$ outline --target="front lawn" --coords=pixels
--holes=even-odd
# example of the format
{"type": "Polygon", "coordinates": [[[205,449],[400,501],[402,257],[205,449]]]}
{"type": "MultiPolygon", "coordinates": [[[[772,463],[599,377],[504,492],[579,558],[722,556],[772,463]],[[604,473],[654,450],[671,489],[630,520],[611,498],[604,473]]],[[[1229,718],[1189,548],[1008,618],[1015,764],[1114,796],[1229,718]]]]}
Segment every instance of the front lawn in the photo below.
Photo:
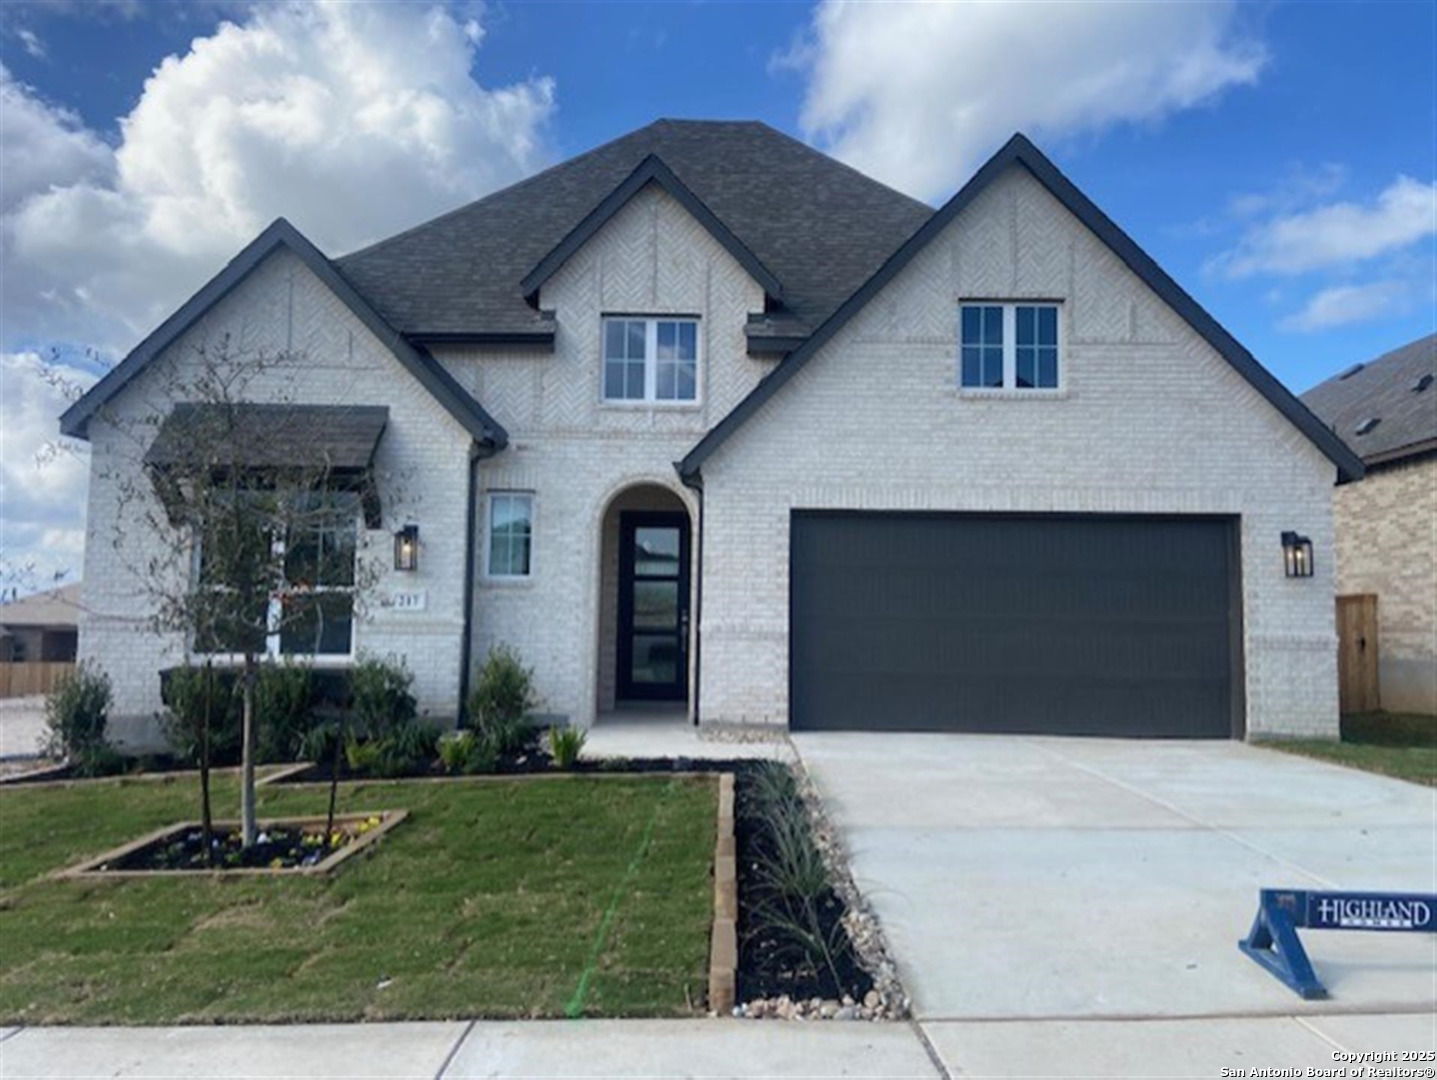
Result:
{"type": "MultiPolygon", "coordinates": [[[[701,1008],[707,982],[717,786],[711,778],[652,777],[560,777],[488,782],[364,782],[341,786],[339,810],[409,809],[410,816],[377,844],[324,878],[162,879],[151,881],[50,880],[44,875],[171,822],[198,819],[197,782],[126,780],[0,791],[0,1023],[144,1023],[594,1015],[689,1016],[701,1008]]],[[[324,812],[327,788],[260,788],[260,816],[324,812]]],[[[216,815],[232,817],[238,801],[234,782],[226,777],[216,782],[216,815]]]]}
{"type": "Polygon", "coordinates": [[[1314,740],[1282,740],[1269,743],[1272,747],[1418,783],[1437,786],[1437,718],[1413,714],[1370,713],[1345,715],[1341,721],[1341,740],[1337,742],[1314,740]]]}

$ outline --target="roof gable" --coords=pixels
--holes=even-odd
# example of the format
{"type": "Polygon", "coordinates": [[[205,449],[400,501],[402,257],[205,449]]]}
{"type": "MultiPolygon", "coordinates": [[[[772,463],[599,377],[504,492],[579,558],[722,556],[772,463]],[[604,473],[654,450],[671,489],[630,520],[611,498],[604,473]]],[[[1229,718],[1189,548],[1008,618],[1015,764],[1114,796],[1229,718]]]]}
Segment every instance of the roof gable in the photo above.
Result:
{"type": "Polygon", "coordinates": [[[694,483],[704,462],[924,249],[983,191],[1012,165],[1022,166],[1268,401],[1326,455],[1338,469],[1339,483],[1362,477],[1362,462],[1147,254],[1073,184],[1021,133],[1015,135],[941,208],[923,223],[874,273],[710,431],[675,465],[680,476],[694,483]]]}
{"type": "Polygon", "coordinates": [[[533,304],[541,287],[591,238],[650,183],[656,184],[679,202],[749,274],[763,289],[770,299],[781,303],[783,296],[783,285],[753,253],[673,172],[656,154],[650,154],[616,187],[603,198],[559,243],[549,250],[534,268],[521,280],[521,288],[526,298],[533,304]]]}
{"type": "Polygon", "coordinates": [[[521,335],[554,330],[547,316],[527,303],[521,282],[650,157],[654,157],[782,287],[782,304],[766,317],[778,323],[770,332],[790,343],[805,336],[851,294],[934,209],[884,185],[763,124],[754,122],[660,120],[437,218],[334,261],[395,328],[416,340],[486,340],[496,334],[521,335]]]}
{"type": "Polygon", "coordinates": [[[279,217],[62,415],[60,419],[61,434],[87,439],[89,424],[94,415],[129,384],[143,369],[214,306],[240,285],[266,258],[281,247],[290,250],[393,353],[398,360],[478,442],[496,450],[507,444],[507,433],[430,354],[412,345],[382,318],[374,308],[311,242],[286,220],[279,217]]]}

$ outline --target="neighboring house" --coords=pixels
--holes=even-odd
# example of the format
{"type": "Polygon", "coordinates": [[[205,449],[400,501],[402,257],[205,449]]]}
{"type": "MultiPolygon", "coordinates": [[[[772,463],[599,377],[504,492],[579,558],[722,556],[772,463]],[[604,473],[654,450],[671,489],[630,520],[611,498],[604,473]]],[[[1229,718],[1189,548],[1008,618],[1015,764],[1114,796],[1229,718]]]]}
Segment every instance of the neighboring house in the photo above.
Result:
{"type": "Polygon", "coordinates": [[[81,584],[75,583],[32,594],[0,605],[0,661],[16,663],[33,662],[73,662],[76,658],[81,584]]]}
{"type": "Polygon", "coordinates": [[[1437,714],[1437,384],[1437,335],[1430,335],[1365,363],[1360,363],[1308,391],[1301,399],[1364,460],[1366,475],[1361,483],[1340,486],[1335,493],[1338,594],[1373,594],[1377,595],[1379,697],[1383,709],[1437,714]]]}
{"type": "Polygon", "coordinates": [[[475,669],[495,644],[511,644],[535,671],[545,714],[584,726],[632,702],[664,701],[706,723],[1216,737],[1337,733],[1331,486],[1362,476],[1359,460],[1024,138],[1016,136],[937,212],[759,123],[660,121],[474,203],[344,258],[328,259],[284,220],[275,223],[62,417],[62,430],[93,444],[82,653],[111,672],[118,711],[141,716],[158,708],[158,670],[186,658],[188,643],[148,633],[134,573],[147,540],[126,557],[112,545],[117,478],[141,476],[141,455],[113,434],[120,415],[164,416],[150,368],[225,336],[305,357],[305,376],[282,386],[253,385],[253,397],[333,409],[387,408],[383,431],[353,461],[412,476],[411,504],[352,525],[375,543],[417,525],[418,569],[387,571],[380,587],[395,600],[339,627],[314,662],[342,665],[361,652],[403,654],[425,710],[453,717],[475,669]],[[1315,577],[1285,577],[1281,535],[1306,535],[1317,553],[1315,577]]]}

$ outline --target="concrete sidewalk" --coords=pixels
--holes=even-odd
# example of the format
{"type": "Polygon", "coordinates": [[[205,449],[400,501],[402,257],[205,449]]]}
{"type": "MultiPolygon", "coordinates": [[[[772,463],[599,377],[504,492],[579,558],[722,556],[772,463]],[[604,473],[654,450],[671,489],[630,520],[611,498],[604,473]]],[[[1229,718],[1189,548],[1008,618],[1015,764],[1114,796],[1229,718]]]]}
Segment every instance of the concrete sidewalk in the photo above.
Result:
{"type": "Polygon", "coordinates": [[[166,1028],[45,1028],[0,1030],[0,1076],[8,1080],[44,1077],[262,1078],[295,1077],[455,1078],[502,1077],[1024,1077],[1057,1076],[1119,1077],[1218,1076],[1226,1068],[1332,1068],[1347,1053],[1432,1050],[1437,1044],[1437,1020],[1430,1014],[1133,1021],[930,1022],[922,1025],[714,1020],[473,1022],[166,1028]]]}

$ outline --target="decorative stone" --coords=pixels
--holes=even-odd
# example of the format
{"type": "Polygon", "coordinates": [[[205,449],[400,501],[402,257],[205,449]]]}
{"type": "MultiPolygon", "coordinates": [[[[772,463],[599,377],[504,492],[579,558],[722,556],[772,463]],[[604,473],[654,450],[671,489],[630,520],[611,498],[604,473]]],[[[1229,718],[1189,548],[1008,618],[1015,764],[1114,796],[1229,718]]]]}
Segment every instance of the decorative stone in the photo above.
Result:
{"type": "Polygon", "coordinates": [[[877,989],[870,989],[865,995],[863,1003],[866,1009],[871,1010],[875,1009],[880,1005],[881,999],[877,989]]]}

